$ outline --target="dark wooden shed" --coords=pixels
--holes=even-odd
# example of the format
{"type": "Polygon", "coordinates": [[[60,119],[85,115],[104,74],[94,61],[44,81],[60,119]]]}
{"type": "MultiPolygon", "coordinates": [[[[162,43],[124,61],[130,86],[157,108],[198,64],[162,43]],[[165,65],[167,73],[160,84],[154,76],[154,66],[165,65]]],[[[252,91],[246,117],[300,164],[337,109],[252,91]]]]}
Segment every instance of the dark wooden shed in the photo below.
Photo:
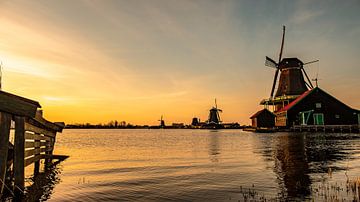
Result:
{"type": "Polygon", "coordinates": [[[257,128],[263,127],[270,128],[271,128],[275,126],[275,115],[267,109],[265,107],[264,109],[259,111],[250,117],[250,118],[252,121],[252,127],[257,128]]]}
{"type": "Polygon", "coordinates": [[[290,127],[296,125],[360,125],[360,111],[352,108],[348,106],[329,94],[317,87],[312,89],[307,91],[300,96],[298,98],[275,113],[276,117],[275,126],[282,127],[290,127]]]}

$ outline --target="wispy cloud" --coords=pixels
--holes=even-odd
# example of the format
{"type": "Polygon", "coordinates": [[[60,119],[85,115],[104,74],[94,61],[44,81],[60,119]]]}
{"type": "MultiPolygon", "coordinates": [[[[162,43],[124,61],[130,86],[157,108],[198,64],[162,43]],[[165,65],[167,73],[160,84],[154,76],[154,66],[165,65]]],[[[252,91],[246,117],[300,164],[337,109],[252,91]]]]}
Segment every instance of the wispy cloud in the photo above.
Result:
{"type": "Polygon", "coordinates": [[[319,8],[314,7],[314,2],[312,1],[307,0],[303,0],[301,1],[297,1],[294,5],[295,10],[292,16],[291,15],[289,21],[290,23],[299,24],[303,24],[315,19],[321,16],[325,13],[325,11],[319,8]]]}

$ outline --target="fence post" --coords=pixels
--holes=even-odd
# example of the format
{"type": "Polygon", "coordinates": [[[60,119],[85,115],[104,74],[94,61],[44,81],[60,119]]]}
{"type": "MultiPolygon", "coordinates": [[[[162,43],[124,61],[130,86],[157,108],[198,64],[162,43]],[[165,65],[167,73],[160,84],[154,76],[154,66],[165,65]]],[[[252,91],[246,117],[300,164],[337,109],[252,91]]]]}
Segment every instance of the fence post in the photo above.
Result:
{"type": "MultiPolygon", "coordinates": [[[[36,153],[38,154],[34,154],[36,155],[34,156],[36,161],[34,163],[34,176],[38,175],[40,170],[40,159],[38,159],[38,157],[40,154],[39,155],[37,151],[36,153]]],[[[40,150],[40,140],[36,139],[35,138],[35,142],[34,146],[35,150],[40,150]]],[[[39,133],[35,133],[35,135],[40,135],[39,133]]]]}
{"type": "Polygon", "coordinates": [[[0,199],[3,193],[6,173],[7,167],[8,151],[9,139],[10,129],[11,119],[11,115],[3,112],[0,112],[0,199]]]}
{"type": "Polygon", "coordinates": [[[25,118],[23,117],[15,116],[15,129],[14,150],[14,168],[13,166],[14,172],[14,192],[16,196],[22,195],[23,193],[25,184],[24,183],[24,168],[25,142],[25,118]]]}

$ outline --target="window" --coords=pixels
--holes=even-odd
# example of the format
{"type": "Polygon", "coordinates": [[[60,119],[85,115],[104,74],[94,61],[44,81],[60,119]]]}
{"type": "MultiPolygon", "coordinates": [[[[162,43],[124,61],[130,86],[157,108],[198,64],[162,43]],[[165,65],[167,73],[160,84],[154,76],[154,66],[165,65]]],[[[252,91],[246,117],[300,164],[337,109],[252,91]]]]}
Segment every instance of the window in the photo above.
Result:
{"type": "Polygon", "coordinates": [[[324,125],[324,117],[323,113],[314,113],[313,115],[314,121],[314,125],[324,125]]]}
{"type": "Polygon", "coordinates": [[[316,103],[316,108],[321,108],[321,106],[322,108],[321,103],[316,103]]]}

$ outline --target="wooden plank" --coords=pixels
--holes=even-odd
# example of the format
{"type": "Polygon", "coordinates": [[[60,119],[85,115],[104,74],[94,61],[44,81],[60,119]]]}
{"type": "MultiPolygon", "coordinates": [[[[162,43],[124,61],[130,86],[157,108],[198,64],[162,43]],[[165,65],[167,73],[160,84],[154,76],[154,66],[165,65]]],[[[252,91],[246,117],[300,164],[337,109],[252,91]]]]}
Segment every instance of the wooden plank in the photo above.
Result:
{"type": "Polygon", "coordinates": [[[30,131],[35,133],[42,134],[49,137],[55,137],[56,135],[56,133],[43,128],[41,128],[32,124],[28,122],[25,123],[25,129],[26,131],[30,131]]]}
{"type": "Polygon", "coordinates": [[[38,156],[33,156],[29,158],[25,159],[25,167],[33,163],[38,161],[42,158],[44,157],[41,155],[36,155],[38,156]]]}
{"type": "Polygon", "coordinates": [[[25,144],[25,148],[35,148],[33,147],[38,148],[43,147],[48,145],[50,143],[45,142],[41,142],[38,140],[34,141],[36,142],[30,142],[26,141],[25,144]]]}
{"type": "Polygon", "coordinates": [[[35,149],[27,150],[25,152],[25,158],[27,158],[34,155],[38,155],[42,153],[46,152],[46,148],[39,148],[35,149]]]}
{"type": "Polygon", "coordinates": [[[15,189],[15,194],[18,195],[23,193],[25,185],[24,183],[25,175],[24,167],[25,149],[25,119],[26,118],[22,117],[15,116],[15,130],[14,151],[14,167],[13,165],[14,173],[14,182],[18,189],[15,189]]]}
{"type": "Polygon", "coordinates": [[[35,146],[35,142],[25,142],[25,148],[34,148],[35,146]]]}
{"type": "Polygon", "coordinates": [[[38,107],[41,107],[39,103],[35,101],[25,98],[9,93],[2,91],[0,91],[0,111],[9,113],[15,115],[29,117],[35,117],[36,113],[38,107]]]}
{"type": "Polygon", "coordinates": [[[45,119],[42,115],[42,111],[40,110],[36,112],[35,118],[29,119],[29,123],[34,124],[32,125],[37,125],[39,127],[56,132],[62,132],[63,129],[65,125],[64,122],[62,125],[61,122],[55,123],[53,123],[45,119]]]}
{"type": "Polygon", "coordinates": [[[45,154],[47,155],[42,155],[42,158],[49,159],[53,159],[64,160],[70,157],[66,155],[49,155],[45,154]]]}
{"type": "Polygon", "coordinates": [[[28,140],[48,140],[51,138],[47,136],[43,136],[38,134],[34,134],[27,132],[25,134],[25,139],[28,140]]]}
{"type": "Polygon", "coordinates": [[[0,112],[0,181],[0,196],[1,196],[3,192],[4,186],[3,181],[4,183],[5,179],[7,164],[8,152],[9,138],[11,119],[11,115],[3,112],[0,112]]]}

